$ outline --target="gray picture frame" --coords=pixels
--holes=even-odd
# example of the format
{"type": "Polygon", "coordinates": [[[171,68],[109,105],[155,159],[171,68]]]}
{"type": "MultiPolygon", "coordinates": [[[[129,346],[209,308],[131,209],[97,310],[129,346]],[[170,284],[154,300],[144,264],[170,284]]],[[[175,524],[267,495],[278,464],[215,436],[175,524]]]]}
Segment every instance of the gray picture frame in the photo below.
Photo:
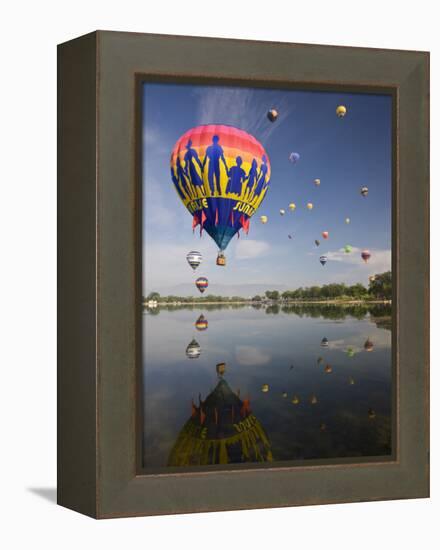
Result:
{"type": "Polygon", "coordinates": [[[58,504],[96,518],[104,518],[423,497],[429,497],[429,54],[425,52],[387,50],[98,31],[58,46],[58,504]],[[146,474],[139,469],[139,460],[141,312],[140,286],[141,256],[139,85],[144,79],[294,88],[381,92],[392,93],[394,106],[393,165],[393,315],[394,423],[393,456],[388,460],[288,463],[264,468],[146,474]]]}

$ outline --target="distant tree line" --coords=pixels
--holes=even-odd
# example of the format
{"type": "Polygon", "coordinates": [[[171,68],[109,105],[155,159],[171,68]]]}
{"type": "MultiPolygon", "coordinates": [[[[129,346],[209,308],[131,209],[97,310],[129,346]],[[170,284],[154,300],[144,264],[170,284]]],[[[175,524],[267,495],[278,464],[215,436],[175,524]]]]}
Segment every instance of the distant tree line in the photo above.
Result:
{"type": "Polygon", "coordinates": [[[203,303],[207,302],[216,303],[247,302],[261,303],[266,302],[324,301],[337,299],[346,300],[390,300],[392,297],[392,283],[391,270],[371,277],[370,278],[368,288],[360,283],[349,285],[342,283],[332,283],[320,286],[316,285],[308,287],[300,287],[294,290],[287,290],[281,293],[277,290],[267,290],[263,296],[257,294],[251,298],[246,298],[238,296],[227,297],[210,294],[201,296],[176,296],[174,295],[162,296],[157,292],[152,292],[147,296],[143,298],[143,302],[154,301],[161,303],[165,303],[174,304],[178,302],[183,304],[190,303],[203,303]]]}

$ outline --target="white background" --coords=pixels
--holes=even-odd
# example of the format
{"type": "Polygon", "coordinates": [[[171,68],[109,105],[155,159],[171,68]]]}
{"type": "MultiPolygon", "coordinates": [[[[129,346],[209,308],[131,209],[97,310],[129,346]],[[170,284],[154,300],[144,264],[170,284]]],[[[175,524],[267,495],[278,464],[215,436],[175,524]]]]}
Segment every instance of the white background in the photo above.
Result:
{"type": "Polygon", "coordinates": [[[307,1],[300,2],[273,0],[269,2],[217,0],[95,1],[91,0],[59,1],[40,0],[2,3],[0,19],[0,188],[0,280],[0,367],[1,464],[0,469],[0,540],[3,548],[119,548],[123,547],[202,548],[209,550],[234,547],[254,549],[309,548],[372,550],[398,547],[438,547],[440,508],[438,459],[439,377],[437,370],[438,292],[439,271],[435,246],[439,239],[438,182],[439,63],[438,16],[434,1],[307,1]],[[56,44],[97,29],[200,35],[326,44],[431,50],[432,118],[432,231],[432,311],[432,499],[149,518],[95,521],[54,505],[56,476],[56,44]]]}

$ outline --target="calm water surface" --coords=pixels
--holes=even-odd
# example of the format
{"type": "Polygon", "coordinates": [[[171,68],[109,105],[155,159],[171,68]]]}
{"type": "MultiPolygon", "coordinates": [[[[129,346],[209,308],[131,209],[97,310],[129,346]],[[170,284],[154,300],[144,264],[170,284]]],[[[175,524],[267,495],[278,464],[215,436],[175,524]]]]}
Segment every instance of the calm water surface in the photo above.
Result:
{"type": "MultiPolygon", "coordinates": [[[[214,464],[389,456],[391,452],[392,371],[390,306],[350,307],[333,306],[281,307],[275,305],[261,308],[247,306],[162,307],[143,311],[144,345],[143,355],[144,417],[143,459],[145,468],[187,467],[214,464]],[[194,325],[202,313],[207,323],[206,330],[198,331],[194,325]],[[191,350],[194,358],[187,358],[187,347],[194,340],[191,350]]],[[[205,328],[206,324],[203,319],[198,328],[205,328]]]]}

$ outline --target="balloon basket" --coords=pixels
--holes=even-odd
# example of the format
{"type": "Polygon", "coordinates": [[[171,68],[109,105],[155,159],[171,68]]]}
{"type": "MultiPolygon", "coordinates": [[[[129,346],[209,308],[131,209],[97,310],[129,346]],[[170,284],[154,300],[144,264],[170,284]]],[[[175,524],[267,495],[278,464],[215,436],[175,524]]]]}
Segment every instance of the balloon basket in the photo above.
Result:
{"type": "Polygon", "coordinates": [[[223,253],[219,253],[217,257],[216,264],[219,266],[225,266],[226,264],[226,258],[223,253]]]}

